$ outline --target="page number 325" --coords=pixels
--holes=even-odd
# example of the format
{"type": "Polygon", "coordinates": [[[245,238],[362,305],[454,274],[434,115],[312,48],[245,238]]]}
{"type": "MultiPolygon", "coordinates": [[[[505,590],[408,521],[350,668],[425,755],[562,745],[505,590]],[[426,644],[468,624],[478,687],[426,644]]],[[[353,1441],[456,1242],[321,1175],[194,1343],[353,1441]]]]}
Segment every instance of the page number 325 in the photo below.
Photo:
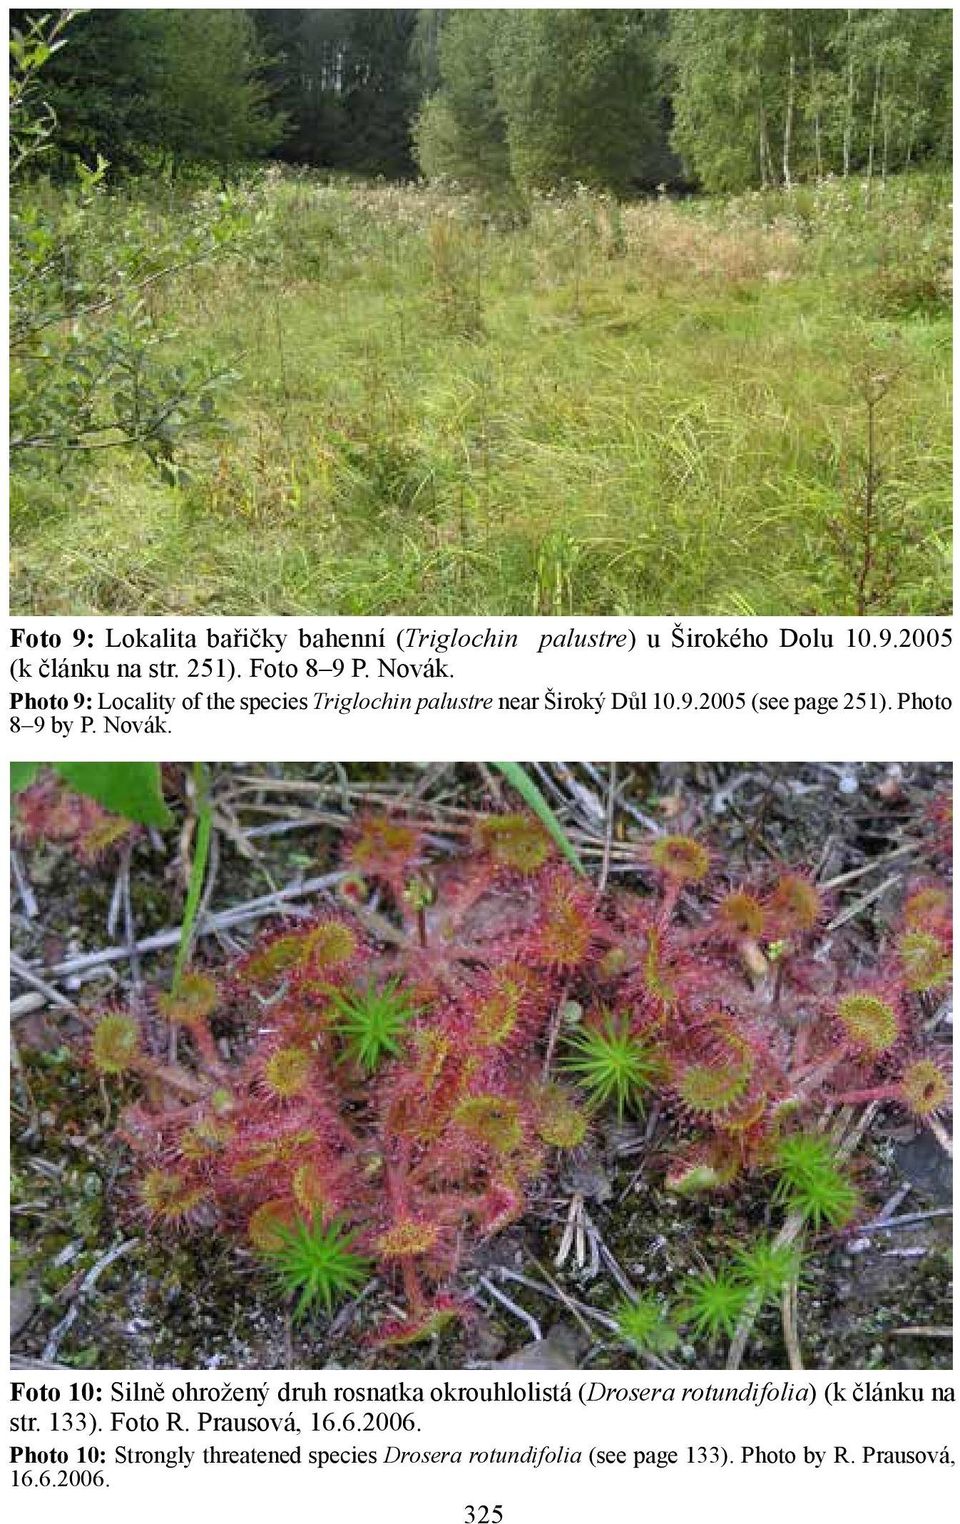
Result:
{"type": "Polygon", "coordinates": [[[462,1524],[503,1524],[503,1509],[501,1505],[476,1504],[478,1505],[465,1505],[464,1514],[462,1524]]]}

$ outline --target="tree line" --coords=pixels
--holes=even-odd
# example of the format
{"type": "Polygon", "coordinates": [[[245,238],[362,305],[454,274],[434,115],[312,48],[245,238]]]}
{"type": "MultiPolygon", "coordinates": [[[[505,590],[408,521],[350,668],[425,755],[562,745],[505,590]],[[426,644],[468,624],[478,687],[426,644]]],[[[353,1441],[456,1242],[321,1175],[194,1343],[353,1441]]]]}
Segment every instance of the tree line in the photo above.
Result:
{"type": "MultiPolygon", "coordinates": [[[[665,183],[725,192],[815,180],[828,174],[881,176],[930,159],[950,161],[952,59],[950,10],[811,9],[743,10],[91,10],[70,15],[65,45],[47,61],[43,95],[57,123],[52,167],[106,158],[112,175],[212,167],[224,175],[249,159],[269,157],[301,165],[400,180],[421,174],[492,192],[550,190],[575,181],[623,195],[665,183]]],[[[13,30],[24,31],[38,12],[13,11],[13,30]]]]}

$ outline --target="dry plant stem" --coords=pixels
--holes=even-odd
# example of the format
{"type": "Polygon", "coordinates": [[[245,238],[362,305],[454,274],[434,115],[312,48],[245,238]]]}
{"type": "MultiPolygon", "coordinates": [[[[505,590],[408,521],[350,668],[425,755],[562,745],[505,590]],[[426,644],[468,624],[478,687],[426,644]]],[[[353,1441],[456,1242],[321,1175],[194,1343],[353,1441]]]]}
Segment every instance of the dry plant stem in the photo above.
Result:
{"type": "MultiPolygon", "coordinates": [[[[339,871],[299,883],[247,902],[231,910],[208,915],[198,934],[203,935],[243,924],[273,913],[279,904],[304,898],[331,888],[348,876],[345,872],[339,871]]],[[[51,980],[71,977],[98,966],[122,961],[130,955],[127,947],[112,947],[62,960],[43,971],[43,977],[51,980]]],[[[178,945],[181,935],[181,928],[168,929],[139,940],[135,946],[139,954],[164,950],[178,945]]]]}
{"type": "MultiPolygon", "coordinates": [[[[558,1303],[563,1300],[556,1291],[524,1274],[510,1269],[504,1266],[498,1266],[495,1272],[500,1278],[523,1286],[558,1303]]],[[[596,1309],[565,1294],[568,1302],[586,1316],[599,1323],[609,1331],[615,1330],[615,1321],[611,1316],[596,1309]]]]}
{"type": "Polygon", "coordinates": [[[10,1038],[10,1066],[14,1076],[19,1083],[26,1101],[27,1124],[19,1136],[25,1141],[36,1135],[39,1127],[39,1110],[29,1082],[15,1036],[11,1031],[10,1038]]]}
{"type": "Polygon", "coordinates": [[[25,916],[29,919],[34,919],[39,913],[39,907],[23,866],[19,854],[16,850],[11,850],[10,855],[11,871],[16,891],[25,916]]]}
{"type": "Polygon", "coordinates": [[[827,926],[827,931],[835,931],[857,916],[871,904],[882,897],[886,892],[900,881],[901,875],[895,874],[888,877],[885,881],[835,917],[827,926]]]}
{"type": "MultiPolygon", "coordinates": [[[[878,1108],[876,1103],[871,1103],[852,1124],[853,1108],[848,1106],[841,1109],[835,1123],[832,1135],[838,1159],[844,1161],[855,1151],[878,1108]]],[[[760,1309],[760,1297],[755,1295],[748,1302],[742,1314],[729,1350],[726,1366],[728,1370],[740,1369],[748,1340],[760,1309]]],[[[776,1249],[794,1244],[803,1232],[805,1222],[801,1213],[793,1212],[788,1217],[773,1243],[776,1249]]]]}
{"type": "Polygon", "coordinates": [[[952,1339],[954,1335],[953,1327],[927,1326],[909,1326],[903,1328],[890,1331],[892,1337],[919,1337],[952,1339]]]}
{"type": "Polygon", "coordinates": [[[551,1070],[554,1053],[566,1004],[569,985],[566,985],[557,1002],[556,1009],[549,1028],[542,1070],[543,1078],[548,1080],[551,1070]]]}
{"type": "MultiPolygon", "coordinates": [[[[220,796],[220,803],[238,801],[241,794],[266,792],[322,794],[339,793],[339,785],[318,783],[311,780],[252,779],[244,775],[236,779],[229,793],[220,796]]],[[[435,802],[430,804],[431,816],[423,821],[414,815],[406,817],[412,826],[444,831],[455,836],[469,835],[477,816],[476,808],[435,802]]],[[[245,833],[249,837],[297,829],[313,823],[328,824],[343,827],[352,814],[317,811],[297,822],[289,821],[288,811],[284,811],[282,820],[273,827],[255,827],[245,833]]],[[[356,796],[359,803],[394,808],[410,795],[408,790],[399,790],[394,794],[385,791],[381,785],[352,784],[349,792],[356,796]]],[[[583,825],[567,827],[567,834],[578,850],[585,854],[602,857],[604,850],[603,838],[597,829],[583,825]]],[[[611,842],[610,859],[619,859],[629,864],[636,858],[636,844],[611,842]]],[[[662,827],[638,811],[621,798],[616,803],[648,830],[661,831],[662,827]]],[[[562,806],[569,810],[572,802],[540,768],[541,780],[562,806]]],[[[277,813],[270,805],[249,801],[243,805],[247,811],[266,814],[277,813]]],[[[605,820],[606,812],[600,811],[601,818],[605,820]]]]}
{"type": "Polygon", "coordinates": [[[121,915],[123,899],[122,866],[116,874],[106,921],[106,933],[108,938],[112,940],[116,935],[121,915]]]}
{"type": "Polygon", "coordinates": [[[848,871],[820,884],[821,888],[825,891],[830,891],[855,880],[874,871],[879,867],[905,855],[914,855],[916,851],[916,842],[907,842],[888,852],[872,859],[867,863],[858,868],[848,871]]]}
{"type": "Polygon", "coordinates": [[[800,1370],[804,1369],[799,1340],[798,1309],[798,1283],[795,1276],[783,1289],[781,1304],[782,1325],[785,1345],[791,1370],[800,1370]]]}
{"type": "Polygon", "coordinates": [[[140,993],[143,983],[141,961],[137,946],[136,932],[131,893],[131,869],[132,847],[128,842],[123,848],[121,861],[120,876],[124,926],[124,933],[134,993],[140,993]]]}
{"type": "Polygon", "coordinates": [[[904,1182],[884,1204],[880,1212],[871,1224],[866,1224],[867,1228],[874,1225],[881,1225],[890,1221],[899,1207],[914,1188],[910,1182],[904,1182]]]}
{"type": "Polygon", "coordinates": [[[504,1307],[515,1317],[529,1328],[535,1341],[542,1342],[543,1336],[540,1325],[536,1319],[494,1286],[487,1276],[479,1276],[479,1283],[494,1300],[504,1307]]]}
{"type": "Polygon", "coordinates": [[[60,1344],[79,1314],[81,1304],[93,1289],[102,1273],[115,1261],[135,1247],[139,1240],[134,1237],[114,1246],[97,1261],[81,1282],[66,1314],[52,1329],[44,1348],[42,1357],[45,1362],[55,1362],[60,1344]]]}
{"type": "Polygon", "coordinates": [[[953,1146],[952,1139],[937,1116],[932,1115],[926,1119],[927,1127],[948,1157],[953,1158],[953,1146]]]}
{"type": "Polygon", "coordinates": [[[76,1004],[50,984],[32,971],[16,953],[10,952],[10,964],[12,973],[45,997],[45,1001],[73,1013],[77,1010],[76,1004]]]}
{"type": "Polygon", "coordinates": [[[865,1225],[863,1229],[863,1233],[871,1233],[879,1231],[891,1231],[910,1226],[929,1220],[953,1215],[953,1206],[932,1209],[922,1212],[912,1213],[880,1220],[873,1221],[865,1225]]]}
{"type": "MultiPolygon", "coordinates": [[[[629,1298],[635,1299],[637,1294],[634,1287],[606,1243],[597,1232],[597,1237],[599,1246],[600,1256],[620,1288],[629,1298]]],[[[595,1226],[587,1214],[587,1223],[596,1231],[595,1226]]]]}
{"type": "Polygon", "coordinates": [[[538,1259],[534,1258],[534,1264],[554,1291],[561,1304],[565,1306],[577,1323],[588,1337],[592,1337],[591,1331],[575,1303],[538,1259]]]}
{"type": "Polygon", "coordinates": [[[863,616],[869,603],[868,586],[873,568],[874,546],[874,510],[877,479],[875,433],[875,415],[878,398],[870,394],[866,397],[867,413],[867,455],[863,515],[861,530],[862,540],[861,560],[857,580],[857,614],[863,616]]]}
{"type": "Polygon", "coordinates": [[[617,762],[609,762],[609,781],[608,785],[603,855],[597,891],[598,902],[605,892],[609,875],[614,826],[617,789],[617,762]]]}

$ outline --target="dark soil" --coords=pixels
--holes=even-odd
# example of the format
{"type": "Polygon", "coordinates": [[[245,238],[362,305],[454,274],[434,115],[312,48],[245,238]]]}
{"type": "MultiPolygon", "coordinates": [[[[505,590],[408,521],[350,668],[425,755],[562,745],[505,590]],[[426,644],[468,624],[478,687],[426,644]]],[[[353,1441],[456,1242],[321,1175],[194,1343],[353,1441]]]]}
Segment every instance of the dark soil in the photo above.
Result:
{"type": "MultiPolygon", "coordinates": [[[[130,1161],[111,1133],[124,1097],[119,1085],[104,1086],[78,1061],[78,1022],[44,997],[26,1010],[30,984],[15,979],[12,1174],[12,1335],[14,1360],[112,1369],[390,1367],[628,1368],[640,1363],[578,1306],[607,1311],[623,1297],[615,1275],[592,1243],[591,1227],[633,1286],[662,1291],[780,1221],[761,1184],[748,1183],[708,1198],[679,1200],[662,1190],[661,1127],[604,1125],[561,1177],[544,1182],[523,1221],[482,1247],[460,1278],[475,1299],[476,1319],[430,1343],[390,1352],[365,1342],[371,1315],[389,1303],[389,1289],[376,1282],[332,1319],[293,1324],[251,1251],[209,1233],[172,1241],[149,1235],[133,1211],[130,1161]],[[555,1264],[574,1194],[586,1210],[582,1266],[574,1243],[562,1266],[555,1264]]],[[[933,789],[949,779],[946,767],[620,764],[614,841],[642,836],[644,815],[705,834],[738,866],[772,856],[816,865],[822,881],[866,867],[837,897],[851,908],[887,884],[852,920],[852,933],[869,949],[896,910],[912,868],[909,854],[869,867],[911,838],[905,833],[933,789]]],[[[929,1133],[881,1111],[863,1143],[856,1166],[868,1222],[898,1193],[893,1215],[921,1217],[890,1232],[859,1228],[821,1236],[807,1245],[799,1302],[799,1337],[807,1368],[914,1369],[951,1367],[951,1237],[949,1160],[929,1133]]],[[[318,767],[218,768],[217,793],[223,804],[219,871],[210,910],[224,909],[330,867],[341,828],[363,794],[404,798],[435,821],[438,842],[455,850],[462,811],[489,799],[490,780],[473,768],[318,767]],[[297,778],[326,792],[273,793],[271,783],[297,778]],[[238,791],[237,778],[260,774],[263,794],[238,791]],[[279,834],[248,835],[266,824],[279,834]]],[[[74,954],[124,942],[122,929],[106,930],[117,876],[117,858],[86,869],[65,851],[43,846],[21,851],[21,865],[37,902],[33,916],[21,900],[13,909],[14,951],[39,972],[74,954]]],[[[164,841],[142,838],[134,848],[131,887],[137,937],[178,924],[183,881],[173,832],[164,841]]],[[[551,768],[541,776],[596,871],[603,853],[606,765],[551,768]]],[[[85,1008],[125,998],[139,979],[162,988],[172,969],[173,952],[118,959],[82,985],[61,978],[56,988],[85,1008]]],[[[745,1367],[780,1370],[788,1363],[779,1314],[763,1311],[747,1348],[745,1367]]],[[[681,1344],[672,1357],[683,1368],[720,1368],[727,1349],[681,1344]]],[[[254,922],[217,939],[229,954],[254,931],[254,922]]],[[[216,939],[206,938],[203,954],[217,956],[216,939]]]]}

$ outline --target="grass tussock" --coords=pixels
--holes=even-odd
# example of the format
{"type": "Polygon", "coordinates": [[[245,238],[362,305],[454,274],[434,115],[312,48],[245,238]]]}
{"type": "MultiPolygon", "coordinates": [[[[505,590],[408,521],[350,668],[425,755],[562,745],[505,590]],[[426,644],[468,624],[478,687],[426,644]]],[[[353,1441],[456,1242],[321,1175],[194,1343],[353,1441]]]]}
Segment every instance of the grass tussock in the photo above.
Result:
{"type": "MultiPolygon", "coordinates": [[[[11,579],[15,613],[668,614],[936,613],[949,609],[951,508],[949,210],[947,184],[922,174],[866,189],[850,181],[726,202],[658,200],[626,206],[582,191],[525,208],[492,208],[446,189],[332,184],[269,175],[247,193],[247,225],[234,253],[151,286],[151,315],[171,354],[203,352],[241,374],[226,402],[229,431],[182,446],[180,485],[164,484],[146,459],[118,448],[71,460],[20,460],[13,489],[11,579]],[[884,377],[872,462],[867,457],[867,405],[874,375],[884,377]],[[871,480],[869,575],[864,582],[864,501],[871,480]]],[[[122,236],[123,205],[103,215],[104,236],[122,236]]]]}

